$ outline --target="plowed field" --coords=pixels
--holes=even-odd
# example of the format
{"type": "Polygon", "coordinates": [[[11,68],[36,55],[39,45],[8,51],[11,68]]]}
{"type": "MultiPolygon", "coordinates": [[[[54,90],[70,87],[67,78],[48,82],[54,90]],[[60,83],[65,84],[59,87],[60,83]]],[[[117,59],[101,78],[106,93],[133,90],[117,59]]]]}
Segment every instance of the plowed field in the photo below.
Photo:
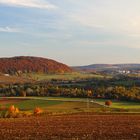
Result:
{"type": "Polygon", "coordinates": [[[62,115],[53,116],[47,115],[32,117],[27,118],[5,119],[0,119],[0,139],[5,140],[59,140],[111,140],[139,140],[140,138],[140,115],[96,115],[92,113],[88,114],[84,114],[62,115]]]}

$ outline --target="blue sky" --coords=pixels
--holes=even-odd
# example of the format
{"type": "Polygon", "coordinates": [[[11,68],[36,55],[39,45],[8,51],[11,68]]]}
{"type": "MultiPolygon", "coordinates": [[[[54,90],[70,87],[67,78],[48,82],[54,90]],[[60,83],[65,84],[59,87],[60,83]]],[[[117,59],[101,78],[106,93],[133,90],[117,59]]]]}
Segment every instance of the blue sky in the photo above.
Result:
{"type": "Polygon", "coordinates": [[[61,62],[65,63],[69,65],[81,65],[97,63],[140,63],[140,54],[139,56],[140,48],[140,4],[140,0],[71,0],[0,0],[0,57],[7,57],[25,55],[35,56],[39,56],[54,59],[61,62]]]}

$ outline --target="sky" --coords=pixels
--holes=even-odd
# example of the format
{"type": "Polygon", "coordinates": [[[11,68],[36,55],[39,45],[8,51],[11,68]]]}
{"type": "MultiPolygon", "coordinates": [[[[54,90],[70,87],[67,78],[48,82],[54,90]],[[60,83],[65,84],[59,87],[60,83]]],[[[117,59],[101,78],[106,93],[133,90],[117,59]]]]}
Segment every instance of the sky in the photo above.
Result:
{"type": "Polygon", "coordinates": [[[75,66],[92,64],[99,63],[107,63],[111,64],[118,63],[140,63],[140,7],[140,0],[0,0],[0,57],[25,56],[36,56],[48,58],[53,59],[71,66],[75,66]]]}

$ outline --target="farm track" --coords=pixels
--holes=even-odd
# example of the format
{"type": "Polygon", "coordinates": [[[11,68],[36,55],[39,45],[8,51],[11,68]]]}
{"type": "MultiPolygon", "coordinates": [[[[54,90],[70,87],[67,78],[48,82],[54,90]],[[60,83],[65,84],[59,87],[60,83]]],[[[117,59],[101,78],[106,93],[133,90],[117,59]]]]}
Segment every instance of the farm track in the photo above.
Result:
{"type": "Polygon", "coordinates": [[[92,113],[80,113],[82,114],[64,115],[51,116],[44,114],[46,115],[41,116],[25,118],[9,119],[0,119],[0,140],[139,140],[140,138],[140,115],[96,115],[92,113]]]}

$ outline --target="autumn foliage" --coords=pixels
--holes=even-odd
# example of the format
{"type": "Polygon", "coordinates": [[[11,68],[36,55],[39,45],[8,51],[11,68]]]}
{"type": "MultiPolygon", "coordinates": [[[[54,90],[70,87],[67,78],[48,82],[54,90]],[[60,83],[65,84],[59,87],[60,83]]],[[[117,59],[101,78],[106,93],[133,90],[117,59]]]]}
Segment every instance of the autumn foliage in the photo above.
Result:
{"type": "Polygon", "coordinates": [[[15,106],[13,105],[11,105],[8,110],[10,111],[8,112],[15,112],[15,106]]]}
{"type": "Polygon", "coordinates": [[[5,58],[0,58],[0,72],[4,73],[13,74],[17,73],[18,74],[28,72],[34,72],[51,73],[59,73],[70,72],[72,71],[71,68],[64,64],[57,62],[53,60],[44,58],[36,57],[30,57],[20,56],[22,57],[5,58]]]}
{"type": "Polygon", "coordinates": [[[37,115],[42,113],[43,111],[41,108],[37,107],[34,109],[34,115],[37,115]]]}
{"type": "Polygon", "coordinates": [[[13,105],[11,105],[8,110],[9,110],[10,113],[19,113],[19,109],[13,105]]]}
{"type": "Polygon", "coordinates": [[[105,102],[106,107],[107,106],[111,106],[112,105],[112,101],[109,100],[105,102]]]}

